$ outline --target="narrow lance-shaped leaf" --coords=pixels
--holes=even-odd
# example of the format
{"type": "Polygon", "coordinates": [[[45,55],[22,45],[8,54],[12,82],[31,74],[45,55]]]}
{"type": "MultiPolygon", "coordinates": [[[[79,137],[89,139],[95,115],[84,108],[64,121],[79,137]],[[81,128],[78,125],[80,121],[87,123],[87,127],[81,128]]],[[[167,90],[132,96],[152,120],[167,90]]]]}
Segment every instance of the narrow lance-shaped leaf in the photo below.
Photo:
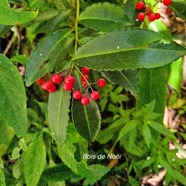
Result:
{"type": "Polygon", "coordinates": [[[122,8],[119,7],[119,6],[105,2],[106,3],[100,3],[94,4],[86,8],[85,11],[81,13],[78,19],[80,22],[81,23],[87,27],[99,31],[111,31],[128,26],[132,24],[128,17],[124,15],[122,8]]]}
{"type": "Polygon", "coordinates": [[[49,126],[54,137],[59,144],[63,144],[65,142],[67,134],[67,130],[69,118],[69,114],[70,98],[71,98],[70,91],[66,91],[62,88],[59,89],[59,90],[55,92],[50,94],[49,98],[48,109],[49,122],[49,126]]]}
{"type": "Polygon", "coordinates": [[[25,135],[27,130],[27,120],[26,99],[26,95],[25,90],[22,79],[17,69],[4,55],[0,54],[0,107],[1,105],[0,114],[0,121],[11,126],[14,130],[16,135],[21,136],[25,135]]]}
{"type": "Polygon", "coordinates": [[[161,38],[159,34],[149,30],[139,29],[133,28],[135,29],[129,29],[111,32],[104,35],[98,37],[90,41],[84,45],[77,51],[73,60],[75,62],[82,66],[85,66],[97,70],[115,70],[143,68],[153,68],[166,65],[174,61],[180,57],[186,55],[186,49],[183,47],[175,43],[165,44],[161,43],[157,44],[151,44],[156,41],[157,41],[161,38]]]}
{"type": "MultiPolygon", "coordinates": [[[[93,100],[87,105],[86,106],[82,105],[80,101],[78,100],[73,100],[72,113],[72,115],[73,121],[77,130],[88,142],[92,142],[94,140],[98,133],[100,128],[101,122],[101,118],[99,109],[95,101],[93,100]]],[[[81,83],[79,75],[76,74],[76,78],[78,86],[79,87],[81,87],[81,83]]]]}
{"type": "Polygon", "coordinates": [[[131,92],[134,96],[137,96],[138,92],[138,75],[136,70],[127,69],[129,70],[117,71],[103,71],[102,74],[112,83],[117,84],[121,86],[127,91],[131,92]]]}
{"type": "Polygon", "coordinates": [[[8,2],[8,0],[1,0],[0,7],[0,24],[7,25],[13,25],[17,23],[22,24],[29,21],[34,19],[34,17],[35,19],[38,13],[38,11],[21,11],[15,10],[12,8],[10,8],[10,6],[8,2]]]}
{"type": "Polygon", "coordinates": [[[63,29],[52,34],[42,40],[36,47],[31,54],[31,55],[26,67],[26,85],[29,86],[38,79],[46,74],[46,73],[54,68],[55,62],[54,58],[58,57],[58,52],[62,52],[63,51],[59,51],[61,44],[63,44],[66,39],[67,35],[71,33],[72,32],[68,29],[63,29]],[[57,53],[56,51],[57,49],[57,53]]]}
{"type": "Polygon", "coordinates": [[[26,183],[27,186],[36,186],[39,180],[44,169],[46,158],[46,148],[41,134],[40,133],[28,147],[27,151],[25,152],[23,160],[24,164],[24,175],[26,183]]]}

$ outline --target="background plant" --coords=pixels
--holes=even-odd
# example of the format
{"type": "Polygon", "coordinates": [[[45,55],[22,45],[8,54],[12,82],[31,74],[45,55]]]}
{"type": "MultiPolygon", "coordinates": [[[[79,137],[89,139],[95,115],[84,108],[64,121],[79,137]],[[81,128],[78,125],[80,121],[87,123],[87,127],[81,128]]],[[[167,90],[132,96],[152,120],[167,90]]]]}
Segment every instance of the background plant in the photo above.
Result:
{"type": "MultiPolygon", "coordinates": [[[[166,169],[165,184],[167,185],[176,183],[185,184],[186,180],[184,171],[185,161],[178,158],[176,154],[179,150],[184,151],[177,139],[177,133],[169,131],[163,124],[163,115],[166,102],[166,86],[167,80],[172,85],[171,74],[168,79],[170,65],[177,60],[177,64],[181,63],[181,57],[186,54],[186,49],[172,40],[170,32],[160,20],[150,20],[146,17],[142,22],[137,20],[139,12],[136,8],[137,0],[119,1],[96,1],[70,0],[40,1],[36,0],[30,1],[13,1],[1,0],[0,33],[2,41],[0,59],[0,103],[1,107],[0,114],[1,127],[0,138],[1,165],[0,174],[1,185],[26,185],[30,186],[39,185],[95,185],[93,184],[105,185],[109,182],[112,175],[125,185],[140,185],[142,177],[151,173],[159,173],[162,169],[166,169]],[[100,101],[91,100],[89,104],[85,104],[72,98],[73,90],[81,90],[87,97],[94,90],[100,93],[100,101]],[[52,89],[45,89],[52,93],[45,92],[42,86],[35,82],[42,78],[49,83],[53,74],[57,74],[64,79],[52,89]],[[64,87],[65,78],[69,75],[73,76],[75,80],[68,91],[64,87]],[[107,85],[103,88],[95,84],[100,79],[107,79],[107,85]],[[82,67],[90,69],[88,80],[82,72],[82,67]],[[122,155],[119,159],[109,159],[107,155],[122,155]],[[175,150],[170,150],[168,144],[172,142],[175,146],[175,150]]],[[[183,1],[173,1],[168,7],[180,18],[185,19],[186,6],[183,1]]],[[[153,13],[157,11],[157,1],[147,0],[144,6],[151,6],[153,13]]],[[[181,71],[179,69],[176,87],[178,91],[180,80],[179,75],[181,71]]],[[[146,7],[142,11],[147,15],[146,7]]]]}

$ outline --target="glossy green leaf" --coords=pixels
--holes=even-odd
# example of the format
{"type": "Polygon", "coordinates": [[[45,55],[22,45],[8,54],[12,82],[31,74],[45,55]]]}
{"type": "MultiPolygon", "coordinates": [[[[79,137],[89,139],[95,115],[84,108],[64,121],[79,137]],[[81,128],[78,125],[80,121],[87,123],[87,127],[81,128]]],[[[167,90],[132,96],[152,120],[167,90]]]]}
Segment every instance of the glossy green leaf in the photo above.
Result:
{"type": "Polygon", "coordinates": [[[105,71],[101,73],[111,82],[111,83],[120,85],[121,86],[127,91],[131,92],[134,96],[137,96],[138,92],[138,75],[136,70],[135,70],[127,69],[129,70],[117,71],[105,71]]]}
{"type": "Polygon", "coordinates": [[[13,137],[14,137],[14,132],[13,128],[12,128],[4,122],[0,120],[1,125],[0,130],[0,140],[1,138],[0,143],[0,157],[2,157],[2,156],[6,151],[11,142],[13,137]]]}
{"type": "Polygon", "coordinates": [[[124,15],[122,8],[113,4],[111,4],[106,2],[104,3],[100,3],[94,4],[86,8],[85,11],[81,13],[78,19],[80,22],[81,23],[87,27],[98,31],[111,31],[125,27],[131,25],[131,21],[124,15]]]}
{"type": "Polygon", "coordinates": [[[0,7],[0,24],[7,25],[13,25],[17,23],[22,24],[29,21],[34,19],[34,17],[35,19],[38,13],[38,11],[23,11],[15,10],[9,6],[8,0],[1,0],[0,7]]]}
{"type": "Polygon", "coordinates": [[[79,162],[75,159],[74,154],[76,150],[75,146],[70,143],[66,143],[61,146],[58,145],[58,152],[59,156],[65,165],[71,169],[74,173],[81,176],[93,181],[95,181],[95,180],[94,176],[92,172],[88,167],[85,161],[83,160],[82,160],[79,162]]]}
{"type": "Polygon", "coordinates": [[[184,1],[180,2],[182,1],[178,2],[175,2],[173,1],[170,6],[169,6],[172,11],[173,11],[176,16],[182,18],[182,19],[186,19],[186,2],[184,1]]]}
{"type": "Polygon", "coordinates": [[[70,168],[69,168],[63,164],[60,164],[55,166],[44,170],[42,174],[42,177],[41,178],[49,182],[54,182],[63,181],[73,177],[74,177],[78,176],[76,175],[72,172],[70,168]]]}
{"type": "Polygon", "coordinates": [[[34,140],[34,141],[30,143],[26,152],[25,152],[23,160],[24,164],[24,175],[26,183],[27,186],[37,186],[37,184],[44,169],[45,164],[46,160],[46,149],[45,144],[42,138],[42,136],[40,133],[34,140]]]}
{"type": "Polygon", "coordinates": [[[29,86],[33,83],[38,79],[43,76],[49,71],[53,69],[55,65],[55,59],[64,51],[61,49],[61,45],[63,45],[66,38],[71,32],[69,29],[63,29],[52,34],[43,39],[36,47],[31,54],[31,55],[26,67],[26,85],[29,86]]]}
{"type": "Polygon", "coordinates": [[[154,112],[159,113],[164,113],[164,111],[166,100],[166,85],[165,68],[160,67],[162,68],[146,69],[140,69],[139,72],[139,95],[138,105],[140,108],[153,101],[154,99],[155,101],[155,107],[154,112]]]}
{"type": "Polygon", "coordinates": [[[21,136],[25,135],[27,130],[27,121],[26,100],[26,95],[22,79],[17,69],[4,55],[0,54],[0,98],[1,96],[0,103],[1,107],[0,112],[0,120],[6,124],[10,125],[14,130],[16,135],[21,136]]]}
{"type": "Polygon", "coordinates": [[[186,49],[183,47],[175,43],[165,44],[161,43],[153,44],[152,43],[161,39],[160,35],[154,32],[148,30],[140,29],[132,28],[134,29],[128,29],[117,31],[112,32],[98,37],[90,41],[81,47],[79,49],[76,53],[73,61],[79,64],[79,65],[88,67],[97,70],[115,70],[143,68],[153,68],[166,65],[174,61],[180,57],[186,55],[186,49]]]}
{"type": "Polygon", "coordinates": [[[62,88],[61,88],[55,92],[50,94],[49,97],[48,108],[49,126],[54,137],[59,144],[63,144],[65,142],[67,134],[67,130],[69,118],[69,108],[70,104],[71,92],[70,91],[66,91],[62,88]]]}

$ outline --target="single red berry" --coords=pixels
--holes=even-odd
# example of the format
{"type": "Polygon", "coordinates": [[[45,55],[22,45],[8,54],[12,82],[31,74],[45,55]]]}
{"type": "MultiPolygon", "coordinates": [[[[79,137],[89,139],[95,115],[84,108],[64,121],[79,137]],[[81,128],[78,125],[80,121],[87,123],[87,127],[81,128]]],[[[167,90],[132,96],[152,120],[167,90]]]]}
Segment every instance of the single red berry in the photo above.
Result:
{"type": "Polygon", "coordinates": [[[70,75],[67,75],[64,80],[64,82],[68,84],[72,84],[73,85],[75,80],[74,76],[70,75]]]}
{"type": "Polygon", "coordinates": [[[73,86],[73,84],[68,83],[64,82],[62,86],[64,90],[68,91],[72,90],[73,86]]]}
{"type": "Polygon", "coordinates": [[[81,82],[84,87],[87,87],[87,82],[84,80],[81,81],[81,82]]]}
{"type": "Polygon", "coordinates": [[[141,1],[139,1],[138,3],[137,1],[136,8],[137,10],[141,10],[145,7],[145,3],[141,1]]]}
{"type": "Polygon", "coordinates": [[[82,96],[82,94],[80,90],[75,90],[72,95],[75,100],[79,100],[82,96]]]}
{"type": "Polygon", "coordinates": [[[40,84],[44,82],[44,78],[42,77],[35,82],[38,84],[40,84]]]}
{"type": "Polygon", "coordinates": [[[148,15],[148,18],[150,22],[154,21],[156,18],[155,14],[152,13],[148,15]]]}
{"type": "Polygon", "coordinates": [[[90,95],[90,97],[94,100],[98,100],[100,97],[100,95],[98,91],[92,91],[90,95]]]}
{"type": "Polygon", "coordinates": [[[101,88],[103,88],[106,84],[106,83],[105,79],[100,79],[97,81],[97,85],[101,88]]]}
{"type": "Polygon", "coordinates": [[[53,83],[57,84],[61,84],[62,80],[62,76],[57,74],[53,74],[51,78],[51,79],[53,82],[53,83]]]}
{"type": "Polygon", "coordinates": [[[155,19],[159,19],[161,17],[160,13],[155,13],[155,19]]]}
{"type": "Polygon", "coordinates": [[[85,106],[89,104],[90,102],[90,98],[87,96],[85,96],[81,98],[81,104],[85,106]]]}
{"type": "Polygon", "coordinates": [[[163,4],[166,6],[169,6],[172,2],[172,0],[163,0],[163,4]]]}
{"type": "Polygon", "coordinates": [[[51,89],[48,89],[48,92],[52,93],[56,91],[56,87],[57,86],[53,85],[49,88],[51,89]]]}
{"type": "Polygon", "coordinates": [[[45,81],[47,82],[43,82],[41,85],[41,88],[44,90],[49,90],[53,85],[54,84],[50,81],[45,81]]]}
{"type": "Polygon", "coordinates": [[[84,66],[81,70],[82,74],[85,74],[83,75],[88,74],[90,73],[90,69],[85,67],[84,66]]]}
{"type": "Polygon", "coordinates": [[[81,78],[81,81],[85,81],[85,79],[88,80],[89,78],[89,76],[85,74],[79,78],[81,78]]]}
{"type": "Polygon", "coordinates": [[[172,12],[172,10],[167,7],[166,10],[167,15],[168,14],[171,14],[172,12]]]}
{"type": "Polygon", "coordinates": [[[151,14],[152,12],[152,10],[150,6],[146,6],[145,13],[147,15],[151,14]]]}
{"type": "Polygon", "coordinates": [[[137,17],[139,21],[142,21],[143,22],[145,18],[145,13],[141,12],[139,13],[138,13],[137,17]]]}

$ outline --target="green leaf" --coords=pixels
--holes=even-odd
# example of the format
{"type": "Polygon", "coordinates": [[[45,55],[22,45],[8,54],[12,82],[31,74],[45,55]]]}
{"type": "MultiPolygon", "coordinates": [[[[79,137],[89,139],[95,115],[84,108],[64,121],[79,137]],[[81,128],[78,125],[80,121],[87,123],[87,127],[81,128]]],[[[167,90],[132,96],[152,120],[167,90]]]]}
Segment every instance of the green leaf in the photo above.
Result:
{"type": "Polygon", "coordinates": [[[44,169],[45,164],[46,160],[46,149],[45,144],[42,138],[42,136],[40,133],[34,140],[34,141],[30,143],[26,152],[25,152],[23,160],[24,164],[24,175],[26,183],[27,186],[37,186],[37,184],[39,180],[44,169]]]}
{"type": "Polygon", "coordinates": [[[74,158],[74,154],[76,150],[76,149],[73,144],[67,143],[66,143],[61,146],[58,145],[58,152],[59,156],[65,165],[69,167],[74,173],[90,180],[95,181],[95,180],[94,176],[92,172],[88,167],[85,161],[83,161],[83,160],[79,162],[74,158]]]}
{"type": "Polygon", "coordinates": [[[137,96],[138,92],[138,75],[136,70],[135,70],[127,69],[129,70],[117,71],[105,71],[101,73],[111,82],[111,83],[120,85],[121,86],[127,91],[131,92],[134,96],[137,96]]]}
{"type": "Polygon", "coordinates": [[[146,143],[148,148],[150,147],[151,141],[151,132],[149,126],[146,124],[144,124],[142,130],[142,134],[144,138],[145,142],[146,143]]]}
{"type": "Polygon", "coordinates": [[[61,30],[56,32],[48,36],[41,41],[36,47],[31,54],[31,55],[26,67],[26,85],[29,86],[33,83],[38,79],[43,76],[49,71],[53,69],[55,65],[55,59],[64,51],[62,50],[61,49],[61,45],[63,45],[66,39],[66,37],[72,32],[68,29],[63,29],[61,30]]]}
{"type": "Polygon", "coordinates": [[[173,42],[169,44],[162,44],[164,43],[156,44],[152,44],[152,43],[161,39],[160,35],[154,32],[149,30],[133,28],[134,29],[128,29],[116,31],[100,36],[88,42],[79,49],[72,60],[77,63],[81,66],[85,66],[97,70],[115,70],[143,68],[153,68],[166,65],[174,61],[180,57],[186,54],[186,49],[183,47],[173,42]]]}
{"type": "Polygon", "coordinates": [[[0,98],[1,96],[0,103],[1,107],[0,112],[0,118],[1,122],[4,122],[9,125],[14,129],[16,135],[21,136],[25,135],[27,130],[27,120],[26,99],[26,95],[25,90],[22,79],[17,69],[4,55],[0,54],[0,98]]]}
{"type": "Polygon", "coordinates": [[[34,17],[35,19],[38,13],[38,11],[23,11],[15,10],[11,8],[8,2],[8,0],[1,0],[0,9],[0,24],[7,25],[13,25],[17,23],[22,24],[29,21],[34,19],[34,17]]]}
{"type": "Polygon", "coordinates": [[[42,176],[41,178],[49,182],[55,182],[62,181],[66,180],[70,178],[72,178],[78,176],[74,174],[68,167],[63,164],[58,164],[60,165],[57,165],[53,167],[46,169],[43,171],[42,176]]]}
{"type": "Polygon", "coordinates": [[[1,138],[0,143],[0,157],[2,157],[2,156],[6,151],[11,142],[12,139],[14,135],[14,130],[4,122],[3,122],[0,120],[1,125],[0,130],[0,140],[1,138]]]}
{"type": "Polygon", "coordinates": [[[81,13],[78,19],[80,22],[81,23],[87,27],[93,29],[97,31],[103,31],[108,32],[106,31],[111,31],[122,28],[128,26],[132,24],[130,20],[124,14],[122,8],[113,4],[111,4],[106,2],[104,3],[100,3],[94,4],[86,8],[85,11],[81,13]]]}
{"type": "Polygon", "coordinates": [[[62,88],[61,88],[55,92],[50,94],[49,97],[48,108],[49,126],[54,137],[59,144],[63,144],[65,142],[67,134],[67,130],[69,118],[69,114],[70,98],[71,98],[70,91],[66,91],[62,88]]]}
{"type": "Polygon", "coordinates": [[[86,105],[88,106],[84,106],[78,101],[74,100],[73,103],[72,113],[73,115],[73,121],[78,132],[89,142],[95,141],[94,140],[97,135],[99,131],[101,122],[101,118],[100,114],[99,109],[95,101],[91,100],[90,104],[86,105]]]}
{"type": "Polygon", "coordinates": [[[1,158],[0,159],[0,185],[2,186],[6,186],[5,180],[4,169],[3,162],[1,158]]]}
{"type": "Polygon", "coordinates": [[[170,6],[169,6],[172,11],[173,11],[176,16],[182,18],[182,19],[186,19],[186,5],[185,1],[181,2],[175,2],[173,1],[170,6]]]}
{"type": "Polygon", "coordinates": [[[155,107],[154,112],[157,113],[164,113],[164,111],[166,100],[166,87],[165,68],[160,67],[162,68],[146,69],[140,69],[139,72],[139,89],[140,89],[139,93],[139,97],[138,104],[139,108],[143,107],[144,106],[154,100],[155,100],[155,107]]]}

